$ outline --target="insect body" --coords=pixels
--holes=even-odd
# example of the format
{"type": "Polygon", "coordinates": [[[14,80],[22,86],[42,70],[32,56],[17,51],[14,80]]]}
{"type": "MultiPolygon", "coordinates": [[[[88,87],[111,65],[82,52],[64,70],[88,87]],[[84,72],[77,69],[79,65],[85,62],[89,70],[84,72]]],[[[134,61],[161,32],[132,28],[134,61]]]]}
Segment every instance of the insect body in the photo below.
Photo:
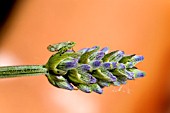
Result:
{"type": "Polygon", "coordinates": [[[63,42],[56,44],[49,45],[47,48],[50,52],[58,52],[60,55],[64,53],[68,50],[72,48],[73,48],[73,45],[74,47],[76,43],[71,41],[66,41],[68,42],[63,42]]]}

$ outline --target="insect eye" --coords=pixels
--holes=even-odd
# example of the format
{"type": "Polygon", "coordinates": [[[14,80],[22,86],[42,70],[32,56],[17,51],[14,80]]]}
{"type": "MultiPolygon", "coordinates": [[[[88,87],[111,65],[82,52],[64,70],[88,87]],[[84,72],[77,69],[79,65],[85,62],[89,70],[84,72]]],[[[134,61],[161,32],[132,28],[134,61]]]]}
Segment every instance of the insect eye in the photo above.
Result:
{"type": "Polygon", "coordinates": [[[75,44],[72,42],[70,43],[67,44],[70,45],[75,44]]]}

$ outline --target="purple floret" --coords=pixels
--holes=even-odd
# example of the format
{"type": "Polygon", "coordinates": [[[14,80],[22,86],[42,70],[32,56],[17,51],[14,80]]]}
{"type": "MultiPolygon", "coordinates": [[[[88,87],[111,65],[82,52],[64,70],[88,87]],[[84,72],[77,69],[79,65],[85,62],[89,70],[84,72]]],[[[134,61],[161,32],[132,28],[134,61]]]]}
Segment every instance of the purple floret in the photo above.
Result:
{"type": "Polygon", "coordinates": [[[123,63],[119,63],[118,68],[119,69],[125,69],[126,68],[124,64],[123,63]]]}
{"type": "Polygon", "coordinates": [[[102,52],[98,52],[96,56],[96,60],[100,60],[104,57],[105,53],[101,51],[102,52]]]}
{"type": "Polygon", "coordinates": [[[80,71],[87,72],[85,71],[90,71],[91,67],[90,65],[86,64],[82,64],[79,68],[82,70],[80,71]]]}
{"type": "Polygon", "coordinates": [[[97,79],[95,77],[91,76],[90,77],[90,83],[96,83],[97,81],[97,79]]]}
{"type": "Polygon", "coordinates": [[[142,56],[134,56],[133,59],[137,62],[139,62],[143,60],[145,58],[142,56]]]}
{"type": "Polygon", "coordinates": [[[102,64],[104,68],[109,69],[111,68],[111,63],[109,62],[105,62],[102,64]]]}
{"type": "Polygon", "coordinates": [[[126,65],[126,68],[132,68],[133,67],[133,63],[132,62],[128,62],[124,65],[126,65]]]}
{"type": "Polygon", "coordinates": [[[93,50],[98,48],[98,46],[93,46],[93,47],[87,50],[87,52],[93,51],[93,50]]]}
{"type": "Polygon", "coordinates": [[[108,47],[104,47],[104,48],[100,50],[106,54],[109,50],[109,48],[108,47]]]}
{"type": "Polygon", "coordinates": [[[142,72],[140,72],[136,74],[137,79],[139,77],[144,77],[146,75],[142,72]]]}
{"type": "Polygon", "coordinates": [[[127,78],[131,80],[134,79],[134,73],[126,70],[126,74],[128,75],[127,78]]]}
{"type": "Polygon", "coordinates": [[[117,80],[116,76],[112,75],[113,76],[110,76],[112,82],[115,82],[117,80]]]}
{"type": "Polygon", "coordinates": [[[112,65],[113,69],[117,68],[117,62],[112,62],[112,65]]]}
{"type": "Polygon", "coordinates": [[[95,69],[96,68],[100,66],[101,65],[101,61],[97,60],[93,62],[92,65],[95,69]]]}
{"type": "Polygon", "coordinates": [[[124,51],[118,51],[118,54],[123,55],[124,53],[124,51]]]}
{"type": "Polygon", "coordinates": [[[110,79],[110,82],[114,82],[117,81],[116,75],[115,77],[111,72],[108,72],[107,75],[110,79]]]}
{"type": "Polygon", "coordinates": [[[65,68],[69,69],[67,68],[73,68],[77,67],[78,61],[79,60],[75,59],[72,61],[66,62],[65,67],[65,68]]]}

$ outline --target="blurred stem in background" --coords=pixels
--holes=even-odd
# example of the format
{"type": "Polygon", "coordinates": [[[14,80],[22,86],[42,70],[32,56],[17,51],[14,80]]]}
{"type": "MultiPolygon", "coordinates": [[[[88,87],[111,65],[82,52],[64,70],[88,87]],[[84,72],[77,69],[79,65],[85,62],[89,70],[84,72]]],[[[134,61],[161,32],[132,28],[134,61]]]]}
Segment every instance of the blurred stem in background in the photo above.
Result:
{"type": "Polygon", "coordinates": [[[18,2],[18,0],[0,0],[0,46],[3,40],[1,39],[3,39],[4,29],[6,23],[9,18],[10,15],[14,8],[14,7],[18,2]]]}

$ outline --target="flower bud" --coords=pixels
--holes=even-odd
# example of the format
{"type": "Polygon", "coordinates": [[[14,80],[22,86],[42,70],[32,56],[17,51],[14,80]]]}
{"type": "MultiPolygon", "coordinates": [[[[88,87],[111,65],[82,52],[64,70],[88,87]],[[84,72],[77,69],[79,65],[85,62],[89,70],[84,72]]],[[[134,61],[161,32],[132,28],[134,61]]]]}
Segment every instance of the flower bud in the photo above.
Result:
{"type": "Polygon", "coordinates": [[[91,66],[87,64],[82,64],[78,67],[77,68],[78,70],[84,72],[90,71],[91,70],[91,66]]]}
{"type": "Polygon", "coordinates": [[[104,57],[105,53],[103,51],[99,51],[96,55],[95,61],[96,60],[100,60],[104,57]]]}
{"type": "Polygon", "coordinates": [[[88,84],[95,83],[97,82],[96,78],[91,75],[91,74],[84,72],[79,71],[79,75],[80,73],[81,75],[80,79],[86,83],[88,84]]]}
{"type": "Polygon", "coordinates": [[[126,68],[130,68],[134,67],[133,62],[126,62],[125,65],[126,68]]]}
{"type": "Polygon", "coordinates": [[[105,80],[109,82],[113,82],[117,80],[117,79],[112,73],[107,70],[103,69],[97,69],[96,71],[95,69],[92,75],[97,78],[101,80],[105,80]]]}
{"type": "Polygon", "coordinates": [[[100,46],[94,46],[91,48],[89,48],[87,52],[89,52],[93,51],[97,49],[98,51],[99,47],[100,46]]]}
{"type": "Polygon", "coordinates": [[[105,47],[100,50],[106,54],[109,52],[109,48],[107,47],[105,47]]]}
{"type": "Polygon", "coordinates": [[[115,52],[114,55],[113,54],[109,61],[114,62],[118,62],[123,58],[124,54],[124,52],[119,50],[120,51],[115,52]]]}
{"type": "Polygon", "coordinates": [[[135,55],[137,56],[133,56],[131,60],[137,62],[139,62],[145,59],[144,58],[143,56],[139,56],[135,55]]]}
{"type": "Polygon", "coordinates": [[[77,52],[83,54],[89,50],[89,48],[84,48],[80,50],[77,52]]]}
{"type": "Polygon", "coordinates": [[[137,78],[144,77],[145,76],[145,72],[142,71],[135,68],[131,68],[127,70],[129,70],[129,71],[134,73],[134,77],[137,78]]]}
{"type": "Polygon", "coordinates": [[[134,73],[127,70],[124,70],[127,76],[127,79],[132,80],[135,78],[134,75],[134,73]]]}
{"type": "Polygon", "coordinates": [[[117,69],[125,69],[126,68],[124,64],[122,63],[117,63],[117,69]]]}
{"type": "Polygon", "coordinates": [[[123,57],[120,61],[121,63],[134,62],[133,64],[137,64],[137,63],[142,61],[143,59],[144,61],[144,57],[142,56],[137,55],[133,54],[134,55],[128,55],[123,57]]]}
{"type": "Polygon", "coordinates": [[[121,79],[123,78],[119,79],[115,82],[113,82],[114,87],[115,86],[119,86],[123,84],[126,84],[127,82],[127,80],[125,79],[121,79]]]}
{"type": "Polygon", "coordinates": [[[124,52],[119,50],[115,51],[114,51],[105,55],[102,60],[105,62],[117,62],[122,59],[122,58],[124,54],[124,52]]]}
{"type": "Polygon", "coordinates": [[[90,74],[85,72],[79,71],[75,69],[70,70],[68,72],[68,76],[69,78],[72,82],[85,84],[96,83],[96,81],[97,81],[95,77],[94,77],[90,74]]]}
{"type": "Polygon", "coordinates": [[[85,84],[81,84],[77,85],[77,88],[86,93],[91,93],[92,91],[91,87],[85,84]]]}
{"type": "Polygon", "coordinates": [[[112,62],[112,67],[113,69],[117,68],[117,62],[112,62]]]}
{"type": "Polygon", "coordinates": [[[96,60],[95,60],[90,63],[93,69],[96,69],[100,67],[102,63],[102,61],[96,60]]]}
{"type": "Polygon", "coordinates": [[[108,81],[98,80],[98,82],[97,82],[101,88],[110,86],[111,83],[107,82],[108,81]]]}
{"type": "Polygon", "coordinates": [[[56,85],[60,88],[66,89],[69,90],[73,90],[74,89],[72,85],[67,81],[63,81],[59,82],[56,82],[56,85]]]}
{"type": "Polygon", "coordinates": [[[110,62],[104,62],[102,65],[103,68],[106,69],[112,69],[112,63],[110,62]]]}
{"type": "Polygon", "coordinates": [[[86,64],[88,64],[90,61],[89,57],[94,53],[98,51],[99,49],[99,47],[97,46],[95,46],[91,48],[86,52],[80,56],[79,63],[86,64]]]}
{"type": "Polygon", "coordinates": [[[55,86],[59,88],[70,90],[73,90],[74,89],[72,85],[66,80],[68,79],[66,79],[62,76],[48,75],[46,75],[50,83],[55,86]]]}
{"type": "Polygon", "coordinates": [[[91,87],[92,91],[93,91],[99,94],[102,94],[103,92],[102,88],[97,84],[90,84],[89,86],[91,87]]]}
{"type": "Polygon", "coordinates": [[[114,54],[119,50],[115,51],[114,51],[107,54],[102,58],[103,62],[109,62],[112,57],[116,57],[115,56],[114,54]]]}
{"type": "Polygon", "coordinates": [[[120,82],[122,84],[127,83],[125,82],[129,76],[125,71],[126,70],[122,70],[116,69],[114,70],[112,70],[111,73],[113,73],[115,77],[116,77],[118,82],[120,82]]]}
{"type": "Polygon", "coordinates": [[[114,84],[112,85],[116,86],[120,86],[122,84],[118,81],[116,81],[112,83],[114,84]]]}
{"type": "Polygon", "coordinates": [[[118,80],[122,78],[129,79],[129,80],[133,80],[135,77],[134,78],[134,73],[125,69],[123,70],[116,69],[113,71],[112,72],[118,79],[118,80]]]}
{"type": "Polygon", "coordinates": [[[127,55],[122,58],[119,62],[122,63],[131,62],[132,60],[130,59],[134,58],[132,57],[136,55],[134,54],[130,55],[127,55]]]}
{"type": "Polygon", "coordinates": [[[74,68],[76,68],[78,63],[78,60],[73,58],[69,58],[65,60],[62,61],[62,63],[61,61],[57,67],[59,69],[64,70],[68,70],[74,68]]]}

